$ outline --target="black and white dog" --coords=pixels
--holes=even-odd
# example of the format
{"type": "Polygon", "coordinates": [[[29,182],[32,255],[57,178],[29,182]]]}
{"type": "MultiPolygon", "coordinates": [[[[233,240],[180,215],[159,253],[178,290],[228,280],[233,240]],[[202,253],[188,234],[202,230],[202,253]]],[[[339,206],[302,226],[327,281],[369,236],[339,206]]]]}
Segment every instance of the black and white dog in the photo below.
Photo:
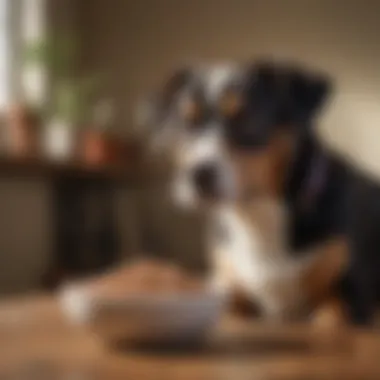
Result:
{"type": "Polygon", "coordinates": [[[380,269],[380,187],[365,178],[361,178],[322,144],[315,131],[314,124],[321,109],[328,98],[332,85],[329,78],[292,65],[270,62],[251,65],[228,65],[188,68],[176,72],[166,83],[149,106],[149,121],[154,128],[155,138],[170,155],[173,168],[172,194],[178,204],[191,208],[202,208],[210,219],[208,244],[211,259],[213,285],[222,291],[243,293],[268,318],[280,319],[298,316],[311,312],[316,316],[327,315],[334,321],[351,321],[364,324],[369,323],[374,315],[380,280],[376,277],[380,269]]]}

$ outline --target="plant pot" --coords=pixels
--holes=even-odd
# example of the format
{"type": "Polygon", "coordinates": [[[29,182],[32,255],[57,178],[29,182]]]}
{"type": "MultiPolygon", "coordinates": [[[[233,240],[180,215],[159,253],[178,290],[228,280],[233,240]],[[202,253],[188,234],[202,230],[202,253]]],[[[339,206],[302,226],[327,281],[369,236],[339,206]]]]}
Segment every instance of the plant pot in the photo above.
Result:
{"type": "Polygon", "coordinates": [[[86,131],[83,136],[82,143],[82,148],[81,155],[85,163],[92,166],[105,165],[112,163],[115,153],[114,147],[114,143],[113,139],[104,132],[100,131],[95,131],[86,131]]]}
{"type": "Polygon", "coordinates": [[[44,144],[45,152],[49,158],[56,160],[62,161],[71,159],[73,156],[75,145],[75,135],[73,131],[72,125],[64,121],[56,119],[52,121],[47,127],[45,131],[44,138],[44,144]]]}
{"type": "Polygon", "coordinates": [[[38,145],[39,129],[40,125],[38,115],[23,105],[17,104],[12,106],[7,115],[6,126],[6,149],[10,155],[18,157],[31,157],[37,155],[38,151],[38,145]]]}

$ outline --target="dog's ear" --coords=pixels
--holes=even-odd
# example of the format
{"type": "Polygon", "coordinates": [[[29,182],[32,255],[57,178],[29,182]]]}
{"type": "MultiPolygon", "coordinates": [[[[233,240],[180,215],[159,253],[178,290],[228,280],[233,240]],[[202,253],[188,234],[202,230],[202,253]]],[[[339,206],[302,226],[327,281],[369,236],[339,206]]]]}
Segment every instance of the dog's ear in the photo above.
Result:
{"type": "Polygon", "coordinates": [[[276,91],[277,81],[277,71],[275,65],[269,62],[263,61],[254,64],[249,67],[248,72],[248,79],[247,83],[250,89],[254,89],[254,91],[260,98],[264,95],[272,94],[276,91]]]}
{"type": "Polygon", "coordinates": [[[180,91],[190,78],[191,72],[189,68],[183,68],[174,72],[164,83],[159,90],[147,97],[139,103],[138,111],[137,115],[139,124],[145,127],[149,126],[154,129],[159,127],[167,116],[178,92],[180,91]]]}
{"type": "Polygon", "coordinates": [[[260,83],[264,84],[264,83],[268,85],[269,84],[273,85],[275,80],[276,74],[276,70],[274,66],[274,65],[269,62],[261,61],[262,62],[258,62],[254,67],[255,72],[256,71],[257,78],[260,83]]]}
{"type": "Polygon", "coordinates": [[[161,103],[161,106],[166,107],[170,107],[179,91],[186,85],[192,76],[192,72],[189,68],[185,67],[178,70],[173,74],[170,77],[164,84],[159,94],[160,99],[161,103]]]}
{"type": "Polygon", "coordinates": [[[181,68],[173,73],[156,92],[147,97],[138,104],[136,116],[138,127],[144,131],[150,138],[152,145],[156,145],[156,142],[161,141],[166,133],[167,128],[167,120],[178,93],[185,85],[188,81],[191,75],[191,70],[188,68],[181,68]]]}
{"type": "Polygon", "coordinates": [[[290,98],[292,115],[297,122],[308,122],[316,116],[318,112],[322,109],[332,89],[332,82],[326,75],[315,75],[295,70],[289,75],[287,96],[290,98]]]}

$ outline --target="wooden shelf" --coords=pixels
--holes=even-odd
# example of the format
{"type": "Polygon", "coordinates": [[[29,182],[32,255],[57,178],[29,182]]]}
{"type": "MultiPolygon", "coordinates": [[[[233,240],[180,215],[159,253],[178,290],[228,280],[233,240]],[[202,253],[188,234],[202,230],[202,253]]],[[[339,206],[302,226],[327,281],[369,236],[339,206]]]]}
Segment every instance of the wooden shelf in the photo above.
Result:
{"type": "Polygon", "coordinates": [[[120,182],[136,180],[139,175],[138,164],[123,165],[93,166],[78,162],[59,162],[49,161],[45,159],[22,158],[6,157],[0,157],[0,178],[6,177],[11,178],[30,177],[32,178],[37,177],[49,179],[63,179],[68,178],[110,180],[120,182]]]}

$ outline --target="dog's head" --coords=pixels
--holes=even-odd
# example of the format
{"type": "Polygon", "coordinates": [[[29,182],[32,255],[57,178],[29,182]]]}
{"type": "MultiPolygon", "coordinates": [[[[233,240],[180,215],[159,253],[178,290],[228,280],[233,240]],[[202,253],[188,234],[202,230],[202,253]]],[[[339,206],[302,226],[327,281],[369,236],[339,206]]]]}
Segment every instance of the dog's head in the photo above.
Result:
{"type": "Polygon", "coordinates": [[[155,132],[155,138],[170,155],[174,167],[173,190],[174,198],[179,204],[189,206],[234,200],[258,194],[274,197],[280,196],[284,189],[296,145],[300,136],[309,133],[310,124],[323,104],[330,89],[330,83],[326,77],[315,75],[300,69],[273,63],[260,63],[249,67],[228,65],[216,66],[209,68],[186,68],[175,73],[162,88],[156,99],[151,105],[150,113],[155,132]]]}

